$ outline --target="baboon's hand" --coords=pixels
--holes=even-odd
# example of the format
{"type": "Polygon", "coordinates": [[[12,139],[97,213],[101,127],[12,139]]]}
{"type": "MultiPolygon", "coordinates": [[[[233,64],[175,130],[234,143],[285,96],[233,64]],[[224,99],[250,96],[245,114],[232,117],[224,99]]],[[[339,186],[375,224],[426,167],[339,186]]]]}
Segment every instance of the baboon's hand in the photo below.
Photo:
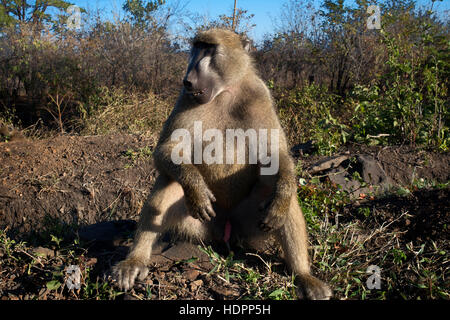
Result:
{"type": "Polygon", "coordinates": [[[311,275],[304,275],[300,276],[296,276],[295,283],[297,287],[297,292],[300,299],[319,300],[329,300],[332,296],[332,292],[328,285],[311,275]]]}
{"type": "Polygon", "coordinates": [[[259,207],[259,211],[263,213],[263,219],[260,221],[259,228],[265,232],[269,232],[277,230],[283,226],[286,220],[286,215],[288,208],[283,208],[286,207],[282,205],[281,201],[273,200],[263,202],[259,207]]]}
{"type": "Polygon", "coordinates": [[[211,203],[216,201],[216,199],[211,191],[206,186],[196,192],[190,191],[185,193],[186,204],[189,212],[194,218],[198,219],[203,222],[206,221],[210,221],[212,217],[216,216],[211,203]]]}
{"type": "Polygon", "coordinates": [[[146,264],[136,259],[129,258],[115,265],[112,270],[113,277],[117,282],[119,287],[126,291],[132,288],[134,284],[136,277],[141,281],[145,279],[149,272],[146,264]]]}

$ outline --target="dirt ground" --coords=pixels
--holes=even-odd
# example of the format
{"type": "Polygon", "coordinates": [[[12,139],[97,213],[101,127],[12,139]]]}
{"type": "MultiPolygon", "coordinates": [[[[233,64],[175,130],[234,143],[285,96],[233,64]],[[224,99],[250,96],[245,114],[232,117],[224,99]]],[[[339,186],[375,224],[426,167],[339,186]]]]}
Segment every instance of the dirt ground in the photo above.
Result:
{"type": "Polygon", "coordinates": [[[19,234],[22,236],[41,231],[46,221],[55,219],[68,224],[87,225],[102,221],[126,219],[136,219],[140,208],[154,181],[155,172],[149,157],[142,154],[141,149],[154,146],[154,138],[129,135],[117,135],[113,136],[59,136],[49,139],[34,141],[22,141],[0,144],[0,226],[9,226],[10,232],[19,234]]]}
{"type": "MultiPolygon", "coordinates": [[[[44,236],[59,231],[68,239],[79,237],[87,243],[89,248],[83,255],[83,263],[97,270],[94,274],[101,275],[113,264],[125,256],[139,211],[152,186],[156,174],[151,159],[151,152],[155,144],[155,137],[122,134],[103,136],[69,136],[61,135],[38,141],[20,141],[0,144],[0,230],[7,229],[8,236],[17,241],[26,240],[29,246],[36,247],[42,245],[44,236]]],[[[159,246],[150,269],[151,276],[135,290],[143,295],[147,284],[158,284],[158,294],[152,293],[154,298],[201,299],[238,299],[248,291],[243,282],[224,283],[208,276],[212,265],[209,257],[194,245],[183,242],[175,247],[169,238],[159,246]],[[189,260],[194,256],[199,257],[194,261],[189,260]]],[[[420,240],[449,241],[450,214],[449,187],[442,189],[418,190],[407,197],[383,197],[369,203],[354,203],[342,214],[341,221],[365,220],[359,208],[366,206],[376,209],[375,221],[393,223],[389,228],[404,230],[401,241],[420,240]],[[401,212],[409,212],[403,219],[396,219],[401,212]]],[[[400,185],[408,185],[419,179],[441,183],[450,181],[450,155],[423,151],[406,146],[392,147],[372,147],[350,146],[348,151],[372,155],[381,163],[387,175],[400,185]]],[[[58,298],[42,288],[46,273],[37,271],[37,276],[31,278],[21,273],[16,276],[1,275],[0,296],[23,297],[32,293],[49,299],[58,298]]],[[[288,277],[282,271],[273,273],[262,281],[268,289],[287,281],[288,277]]],[[[263,274],[266,267],[259,256],[249,256],[236,250],[236,259],[245,258],[263,274]]],[[[321,157],[310,157],[303,160],[306,167],[321,157]]],[[[280,262],[273,270],[284,270],[280,262]]],[[[133,299],[133,294],[121,297],[133,299]]],[[[366,228],[373,228],[368,221],[366,228]]]]}

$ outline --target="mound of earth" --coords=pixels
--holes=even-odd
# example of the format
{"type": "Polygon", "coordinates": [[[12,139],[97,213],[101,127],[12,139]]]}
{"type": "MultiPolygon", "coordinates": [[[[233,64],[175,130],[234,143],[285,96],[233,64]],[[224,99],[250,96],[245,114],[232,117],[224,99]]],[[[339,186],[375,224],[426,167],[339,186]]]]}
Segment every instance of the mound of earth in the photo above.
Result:
{"type": "Polygon", "coordinates": [[[347,169],[350,163],[349,159],[355,158],[355,165],[347,171],[351,174],[356,171],[360,173],[362,178],[368,183],[376,184],[382,182],[386,182],[404,186],[409,185],[420,179],[441,183],[449,182],[450,178],[450,153],[442,153],[426,151],[409,146],[403,146],[373,147],[357,145],[352,145],[342,150],[338,155],[330,157],[324,156],[311,156],[306,158],[302,158],[303,166],[314,175],[318,173],[331,173],[341,172],[337,169],[347,169]],[[365,175],[372,175],[372,177],[365,177],[365,175]],[[377,182],[375,178],[381,179],[377,182]]]}
{"type": "Polygon", "coordinates": [[[50,225],[63,224],[82,226],[104,221],[127,219],[136,219],[143,202],[151,188],[154,181],[155,172],[149,154],[155,142],[155,138],[132,135],[85,136],[69,136],[61,135],[52,138],[36,141],[27,140],[0,144],[0,228],[8,227],[10,233],[20,235],[22,239],[34,232],[40,232],[50,225]]]}
{"type": "Polygon", "coordinates": [[[405,242],[411,241],[440,240],[445,241],[450,239],[450,188],[442,189],[418,190],[408,195],[402,196],[391,195],[387,197],[375,198],[374,200],[362,203],[357,202],[348,207],[343,215],[342,222],[351,221],[356,218],[365,222],[368,228],[375,228],[374,223],[378,221],[390,226],[390,229],[405,230],[402,237],[405,242]],[[363,208],[376,209],[371,211],[370,219],[362,214],[363,208]]]}

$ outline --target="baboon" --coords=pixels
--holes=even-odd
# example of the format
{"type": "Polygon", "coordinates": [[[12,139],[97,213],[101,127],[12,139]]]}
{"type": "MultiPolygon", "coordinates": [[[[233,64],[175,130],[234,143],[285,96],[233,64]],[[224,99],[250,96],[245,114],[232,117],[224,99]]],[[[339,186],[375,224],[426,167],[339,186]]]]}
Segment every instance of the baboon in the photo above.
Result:
{"type": "MultiPolygon", "coordinates": [[[[165,123],[153,154],[155,165],[159,173],[154,186],[141,212],[133,246],[126,259],[113,267],[113,274],[120,287],[127,290],[133,286],[136,278],[143,279],[148,275],[147,265],[151,255],[152,246],[159,235],[169,229],[175,229],[179,232],[194,238],[205,240],[222,237],[226,226],[231,226],[231,234],[245,237],[274,235],[280,244],[288,267],[295,273],[299,296],[310,299],[329,299],[332,293],[326,284],[311,275],[309,262],[307,233],[304,218],[297,199],[294,164],[288,150],[286,138],[279,122],[269,90],[257,74],[246,48],[248,43],[234,32],[221,29],[212,29],[197,34],[193,40],[190,60],[183,83],[183,88],[173,110],[165,123]],[[193,136],[196,121],[201,121],[203,130],[214,129],[224,133],[229,129],[279,130],[278,146],[274,150],[278,152],[278,171],[272,175],[263,175],[261,171],[269,165],[259,160],[255,163],[248,163],[249,153],[246,149],[246,163],[218,163],[208,164],[196,161],[191,154],[182,154],[191,160],[177,165],[173,160],[173,152],[178,142],[170,138],[176,129],[185,129],[193,136]]],[[[275,143],[272,139],[267,144],[275,143]]]]}

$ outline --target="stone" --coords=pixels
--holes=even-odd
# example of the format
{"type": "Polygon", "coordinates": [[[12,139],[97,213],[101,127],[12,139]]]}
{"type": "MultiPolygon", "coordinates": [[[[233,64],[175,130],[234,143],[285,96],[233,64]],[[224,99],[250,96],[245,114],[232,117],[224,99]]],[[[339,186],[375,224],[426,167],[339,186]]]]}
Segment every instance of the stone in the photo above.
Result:
{"type": "Polygon", "coordinates": [[[32,250],[32,251],[35,255],[46,258],[52,258],[56,255],[55,254],[54,250],[48,248],[42,247],[37,247],[32,250]]]}

